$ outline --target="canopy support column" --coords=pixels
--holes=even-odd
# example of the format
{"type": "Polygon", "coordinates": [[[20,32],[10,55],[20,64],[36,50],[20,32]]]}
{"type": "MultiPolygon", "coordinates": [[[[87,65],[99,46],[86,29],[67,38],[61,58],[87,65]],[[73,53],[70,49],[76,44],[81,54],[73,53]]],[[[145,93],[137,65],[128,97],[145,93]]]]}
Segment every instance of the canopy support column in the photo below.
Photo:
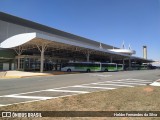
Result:
{"type": "Polygon", "coordinates": [[[90,60],[90,52],[88,50],[86,55],[87,57],[87,62],[91,61],[90,60]]]}
{"type": "Polygon", "coordinates": [[[123,59],[122,58],[123,70],[125,70],[125,60],[123,59]]]}
{"type": "Polygon", "coordinates": [[[47,48],[47,44],[43,44],[39,45],[37,44],[36,43],[37,47],[41,53],[41,57],[40,61],[41,63],[40,68],[40,72],[43,73],[44,69],[44,53],[47,48]]]}
{"type": "Polygon", "coordinates": [[[131,70],[131,58],[129,58],[129,70],[131,70]]]}
{"type": "Polygon", "coordinates": [[[110,63],[114,62],[113,61],[112,55],[110,58],[110,63]]]}
{"type": "Polygon", "coordinates": [[[17,66],[17,70],[20,70],[20,56],[23,52],[23,50],[22,46],[18,46],[18,48],[14,48],[15,52],[16,52],[18,56],[17,60],[18,58],[17,66]]]}
{"type": "Polygon", "coordinates": [[[125,61],[126,60],[122,59],[122,64],[125,65],[125,61]]]}
{"type": "Polygon", "coordinates": [[[42,73],[43,72],[44,64],[44,48],[42,46],[41,54],[41,58],[40,62],[41,60],[40,72],[42,73]]]}
{"type": "Polygon", "coordinates": [[[86,55],[86,61],[89,62],[90,62],[90,56],[93,51],[89,50],[87,50],[83,53],[86,55]]]}

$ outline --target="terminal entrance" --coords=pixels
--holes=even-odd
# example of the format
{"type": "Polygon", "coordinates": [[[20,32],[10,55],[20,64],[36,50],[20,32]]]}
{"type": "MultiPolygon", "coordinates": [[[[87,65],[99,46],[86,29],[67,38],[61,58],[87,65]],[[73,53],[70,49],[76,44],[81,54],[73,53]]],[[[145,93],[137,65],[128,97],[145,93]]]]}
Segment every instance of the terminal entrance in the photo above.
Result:
{"type": "MultiPolygon", "coordinates": [[[[27,71],[40,71],[40,56],[35,56],[21,55],[23,56],[19,56],[20,62],[20,69],[18,70],[27,71]]],[[[61,69],[61,64],[68,61],[65,60],[61,60],[55,59],[48,58],[50,59],[45,58],[44,63],[44,71],[60,71],[61,69]]],[[[18,65],[18,55],[16,58],[16,69],[18,65]]]]}

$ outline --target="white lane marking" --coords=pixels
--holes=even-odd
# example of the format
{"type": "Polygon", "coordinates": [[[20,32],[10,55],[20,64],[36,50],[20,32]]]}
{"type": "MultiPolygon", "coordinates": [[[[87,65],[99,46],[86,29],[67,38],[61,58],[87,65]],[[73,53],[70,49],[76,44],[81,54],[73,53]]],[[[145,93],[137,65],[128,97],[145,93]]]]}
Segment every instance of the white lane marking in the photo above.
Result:
{"type": "MultiPolygon", "coordinates": [[[[43,101],[47,99],[39,99],[37,100],[33,100],[22,102],[20,102],[9,104],[2,105],[4,106],[17,105],[18,104],[25,103],[29,103],[43,101]]],[[[80,95],[78,94],[73,94],[71,95],[67,95],[55,97],[49,98],[51,99],[55,99],[60,98],[67,97],[75,95],[80,95]]],[[[48,98],[47,100],[49,100],[48,98]]],[[[83,93],[82,92],[82,94],[83,94],[83,93]]],[[[1,106],[0,105],[0,107],[1,107],[1,106]]]]}
{"type": "MultiPolygon", "coordinates": [[[[15,94],[11,94],[9,95],[14,95],[14,96],[26,94],[33,93],[42,92],[46,90],[38,90],[40,91],[35,91],[22,93],[15,94]]],[[[1,97],[5,97],[7,95],[2,95],[4,96],[0,96],[1,97]]]]}
{"type": "MultiPolygon", "coordinates": [[[[125,80],[143,80],[145,79],[140,79],[129,78],[127,79],[125,80]]],[[[152,81],[150,80],[144,80],[147,81],[152,81]]]]}
{"type": "Polygon", "coordinates": [[[73,86],[71,87],[76,87],[89,88],[102,89],[117,89],[115,88],[102,87],[96,87],[88,86],[76,85],[77,86],[73,86]]]}
{"type": "MultiPolygon", "coordinates": [[[[42,92],[50,89],[46,89],[44,90],[34,91],[22,93],[14,94],[9,94],[12,95],[16,95],[14,96],[18,95],[22,95],[32,93],[42,92]]],[[[73,87],[71,86],[67,86],[65,87],[54,88],[52,88],[56,90],[66,88],[73,87]]],[[[7,95],[3,95],[1,96],[0,97],[5,97],[7,95]]],[[[87,83],[86,85],[88,85],[87,83]]],[[[87,91],[86,90],[86,92],[87,92],[87,91]]]]}
{"type": "MultiPolygon", "coordinates": [[[[42,99],[38,100],[34,100],[22,102],[15,103],[11,104],[6,104],[2,106],[14,105],[13,104],[27,103],[32,102],[45,100],[46,99],[42,99]]],[[[10,94],[13,95],[19,95],[23,94],[34,93],[39,92],[46,91],[46,89],[44,90],[42,90],[29,92],[16,94],[10,94]]],[[[122,79],[120,80],[113,80],[109,81],[98,82],[96,83],[100,83],[113,82],[114,84],[114,81],[117,83],[116,81],[124,81],[128,79],[122,79]]],[[[54,97],[50,97],[50,99],[55,98],[59,98],[68,96],[77,95],[79,94],[71,94],[73,95],[69,95],[54,97]]],[[[67,87],[54,88],[55,89],[59,89],[72,87],[74,86],[65,86],[67,87]]],[[[93,83],[88,83],[90,84],[81,84],[84,85],[90,85],[93,83]]],[[[1,96],[0,97],[2,97],[7,96],[5,95],[1,96]]],[[[138,84],[141,85],[147,85],[145,84],[138,84]]],[[[110,89],[114,89],[116,88],[112,88],[110,89]]],[[[130,77],[129,80],[131,79],[130,77]]],[[[140,80],[139,78],[138,80],[140,80]]],[[[129,82],[128,84],[130,84],[129,82]]],[[[118,83],[119,83],[120,82],[118,82],[118,83]]],[[[125,82],[125,84],[126,84],[126,83],[125,82]]],[[[133,83],[132,82],[132,84],[133,84],[133,83]]],[[[94,88],[95,88],[95,87],[94,86],[94,88]]],[[[102,88],[102,87],[101,86],[101,88],[102,88]]],[[[108,89],[108,88],[107,87],[107,89],[108,89]]],[[[83,93],[82,92],[82,94],[83,94],[83,93]]]]}
{"type": "MultiPolygon", "coordinates": [[[[123,83],[153,83],[151,82],[145,82],[141,81],[143,82],[139,81],[140,82],[136,81],[123,81],[123,83]]],[[[115,82],[115,81],[114,80],[114,82],[115,82]]],[[[122,81],[121,80],[121,82],[122,82],[122,81]]]]}
{"type": "Polygon", "coordinates": [[[114,80],[109,80],[112,81],[132,81],[130,80],[135,81],[153,81],[151,80],[138,79],[134,79],[128,78],[130,79],[126,79],[114,80]]]}
{"type": "MultiPolygon", "coordinates": [[[[10,94],[13,95],[20,95],[32,93],[40,92],[48,90],[49,89],[47,89],[43,90],[35,91],[22,93],[14,94],[10,94]]],[[[110,82],[119,81],[123,81],[127,79],[121,79],[119,80],[113,80],[109,81],[97,82],[95,83],[103,83],[110,82]]],[[[64,87],[54,88],[52,89],[60,89],[72,87],[73,86],[68,86],[64,87]]],[[[83,85],[91,85],[93,83],[89,83],[87,84],[80,84],[83,85]]],[[[4,95],[0,96],[0,97],[4,97],[6,95],[4,95]]],[[[144,83],[143,85],[145,85],[144,83]]]]}
{"type": "Polygon", "coordinates": [[[124,80],[120,80],[123,81],[133,81],[131,82],[135,81],[139,81],[137,82],[144,81],[148,81],[153,82],[150,80],[139,80],[141,79],[137,80],[131,79],[128,79],[124,80]]]}
{"type": "Polygon", "coordinates": [[[130,83],[124,82],[126,83],[122,82],[113,82],[115,81],[111,82],[111,81],[107,83],[120,83],[125,84],[129,84],[142,85],[147,85],[145,84],[134,83],[130,83]]]}
{"type": "Polygon", "coordinates": [[[154,82],[149,85],[153,86],[160,86],[160,82],[154,82]]]}
{"type": "Polygon", "coordinates": [[[111,77],[113,75],[109,75],[97,74],[93,74],[95,75],[91,75],[91,76],[104,77],[111,77]]]}
{"type": "Polygon", "coordinates": [[[109,81],[104,83],[114,82],[117,83],[115,82],[119,83],[117,82],[129,83],[151,83],[153,82],[149,82],[137,81],[109,81]]]}
{"type": "Polygon", "coordinates": [[[144,81],[153,82],[150,80],[133,80],[129,79],[131,80],[119,80],[122,81],[128,81],[135,82],[133,81],[140,82],[146,82],[144,81]]]}
{"type": "MultiPolygon", "coordinates": [[[[127,79],[121,79],[119,80],[113,80],[109,81],[97,82],[94,84],[104,83],[114,81],[122,81],[127,79]]],[[[72,86],[67,86],[65,87],[54,88],[52,89],[57,90],[65,88],[74,87],[72,86]]],[[[83,85],[90,85],[95,83],[88,83],[86,84],[80,84],[83,85]]]]}
{"type": "MultiPolygon", "coordinates": [[[[95,83],[104,83],[112,81],[122,81],[120,80],[111,80],[109,81],[97,82],[95,83]]],[[[83,85],[90,85],[94,83],[89,83],[87,84],[80,84],[83,85]]],[[[121,79],[124,80],[126,79],[121,79]]]]}
{"type": "Polygon", "coordinates": [[[86,91],[77,91],[65,90],[57,90],[53,89],[49,89],[44,91],[48,91],[61,92],[65,92],[78,93],[90,93],[86,91]]]}
{"type": "Polygon", "coordinates": [[[53,97],[48,97],[34,96],[20,96],[10,95],[6,95],[5,97],[18,98],[31,99],[40,99],[45,100],[55,98],[53,97]]]}
{"type": "Polygon", "coordinates": [[[99,85],[103,85],[101,86],[105,85],[118,86],[123,86],[126,87],[124,86],[129,87],[133,87],[135,86],[127,85],[114,84],[109,83],[105,84],[94,83],[92,84],[99,85]]]}

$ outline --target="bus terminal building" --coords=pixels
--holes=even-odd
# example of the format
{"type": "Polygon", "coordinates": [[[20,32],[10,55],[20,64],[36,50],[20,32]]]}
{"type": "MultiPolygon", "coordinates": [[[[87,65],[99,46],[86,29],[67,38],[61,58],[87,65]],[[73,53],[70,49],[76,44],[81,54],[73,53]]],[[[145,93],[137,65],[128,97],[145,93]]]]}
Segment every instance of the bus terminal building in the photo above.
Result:
{"type": "MultiPolygon", "coordinates": [[[[120,50],[119,48],[109,45],[108,45],[95,41],[69,33],[37,23],[27,20],[14,16],[4,13],[0,12],[0,70],[13,70],[36,71],[41,71],[39,72],[54,70],[61,70],[61,64],[69,62],[106,62],[124,64],[131,68],[131,64],[134,62],[139,64],[152,62],[154,61],[142,58],[133,56],[122,52],[117,52],[111,49],[120,50]]],[[[135,51],[130,51],[133,52],[135,51]]]]}

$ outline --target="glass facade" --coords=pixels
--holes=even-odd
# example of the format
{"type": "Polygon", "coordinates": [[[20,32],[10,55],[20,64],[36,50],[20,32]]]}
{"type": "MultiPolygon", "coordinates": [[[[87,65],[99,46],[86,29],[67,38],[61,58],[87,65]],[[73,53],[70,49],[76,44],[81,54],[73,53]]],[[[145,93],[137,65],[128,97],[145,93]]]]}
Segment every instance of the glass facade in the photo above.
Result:
{"type": "MultiPolygon", "coordinates": [[[[29,56],[20,56],[20,70],[25,71],[40,71],[40,63],[41,65],[40,59],[40,55],[39,57],[35,56],[37,57],[29,56]]],[[[56,60],[45,59],[44,62],[44,71],[60,70],[61,68],[61,63],[55,61],[58,61],[56,60]]],[[[16,59],[16,69],[18,65],[18,56],[16,59]]]]}
{"type": "Polygon", "coordinates": [[[24,65],[24,70],[30,70],[28,71],[32,70],[33,71],[40,70],[40,61],[36,58],[25,58],[24,65]]]}
{"type": "MultiPolygon", "coordinates": [[[[39,58],[20,58],[20,70],[31,71],[35,71],[40,70],[40,60],[37,59],[39,58]]],[[[17,67],[18,65],[18,59],[17,61],[17,67]]]]}
{"type": "Polygon", "coordinates": [[[3,63],[0,63],[0,71],[3,70],[3,63]]]}

